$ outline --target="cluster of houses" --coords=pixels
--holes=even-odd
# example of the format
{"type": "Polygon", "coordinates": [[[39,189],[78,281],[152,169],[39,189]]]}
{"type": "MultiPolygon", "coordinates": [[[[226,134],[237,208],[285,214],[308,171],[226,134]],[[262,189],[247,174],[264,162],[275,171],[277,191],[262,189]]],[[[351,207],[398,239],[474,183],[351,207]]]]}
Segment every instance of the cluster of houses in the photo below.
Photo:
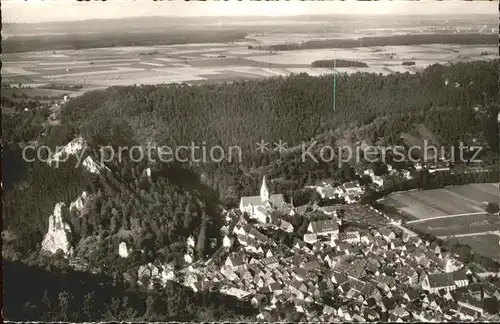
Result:
{"type": "Polygon", "coordinates": [[[335,186],[335,182],[332,180],[322,180],[316,182],[313,186],[309,186],[306,188],[314,189],[319,194],[322,199],[338,199],[343,198],[345,202],[349,204],[354,203],[358,201],[361,195],[363,195],[365,191],[358,181],[347,182],[339,186],[335,186]]]}
{"type": "Polygon", "coordinates": [[[242,300],[249,300],[260,311],[258,318],[262,320],[282,320],[277,310],[281,304],[294,307],[290,310],[301,314],[307,321],[376,321],[381,320],[398,322],[410,320],[425,321],[472,320],[491,319],[483,306],[483,299],[489,297],[500,298],[499,289],[482,283],[466,268],[450,254],[441,252],[438,245],[428,243],[399,229],[390,227],[368,230],[354,230],[338,233],[338,227],[325,225],[325,221],[313,222],[309,229],[321,239],[311,244],[297,239],[291,248],[278,244],[241,218],[233,231],[237,242],[221,260],[206,267],[194,267],[183,278],[182,283],[196,291],[205,290],[215,290],[242,300]]]}
{"type": "MultiPolygon", "coordinates": [[[[192,267],[176,280],[196,291],[208,290],[230,295],[237,299],[250,301],[259,311],[258,319],[267,321],[286,320],[280,317],[282,306],[290,309],[289,313],[297,314],[301,320],[314,321],[430,321],[499,320],[498,315],[489,314],[484,305],[484,298],[495,298],[500,301],[500,287],[482,281],[452,255],[441,251],[438,245],[425,242],[417,236],[390,225],[369,229],[357,228],[344,231],[339,231],[339,220],[334,211],[327,219],[310,222],[307,233],[302,240],[296,239],[291,247],[276,242],[261,231],[269,221],[269,213],[263,212],[266,217],[256,217],[264,221],[253,224],[249,223],[240,215],[226,235],[225,251],[216,262],[192,267]]],[[[265,209],[281,208],[282,196],[269,196],[264,179],[260,196],[242,200],[241,211],[248,213],[264,205],[265,209]]],[[[293,226],[287,222],[282,226],[273,225],[280,230],[288,233],[293,232],[293,226]]]]}
{"type": "MultiPolygon", "coordinates": [[[[155,266],[150,264],[142,266],[138,277],[155,278],[158,283],[174,280],[196,291],[214,291],[250,302],[259,312],[257,319],[267,321],[288,320],[279,309],[287,309],[288,316],[292,315],[303,321],[388,321],[392,322],[415,321],[430,321],[499,320],[498,314],[489,314],[484,301],[489,298],[500,300],[500,287],[482,280],[449,253],[441,251],[439,245],[427,243],[414,234],[389,224],[368,228],[362,226],[340,230],[342,221],[334,209],[323,208],[324,218],[310,222],[303,239],[295,238],[291,245],[286,245],[273,240],[264,229],[271,227],[288,234],[294,232],[294,227],[285,220],[276,222],[274,212],[280,210],[290,216],[302,213],[300,209],[289,210],[281,195],[270,195],[264,177],[259,197],[242,197],[239,212],[228,216],[221,253],[204,262],[195,262],[177,274],[169,265],[155,266]]],[[[354,182],[352,187],[346,186],[345,190],[358,188],[354,182]]]]}

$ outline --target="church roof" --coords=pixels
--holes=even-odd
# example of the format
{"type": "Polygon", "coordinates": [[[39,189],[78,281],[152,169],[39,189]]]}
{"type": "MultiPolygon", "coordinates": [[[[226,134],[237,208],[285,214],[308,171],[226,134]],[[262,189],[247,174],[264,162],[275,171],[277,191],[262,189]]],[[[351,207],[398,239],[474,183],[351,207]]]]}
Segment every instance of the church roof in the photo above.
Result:
{"type": "Polygon", "coordinates": [[[254,205],[252,206],[262,205],[263,203],[260,196],[251,196],[247,197],[241,197],[241,204],[242,202],[243,206],[247,206],[250,204],[254,205]]]}
{"type": "Polygon", "coordinates": [[[277,208],[281,208],[285,203],[283,194],[274,194],[269,197],[269,200],[272,206],[277,208]]]}

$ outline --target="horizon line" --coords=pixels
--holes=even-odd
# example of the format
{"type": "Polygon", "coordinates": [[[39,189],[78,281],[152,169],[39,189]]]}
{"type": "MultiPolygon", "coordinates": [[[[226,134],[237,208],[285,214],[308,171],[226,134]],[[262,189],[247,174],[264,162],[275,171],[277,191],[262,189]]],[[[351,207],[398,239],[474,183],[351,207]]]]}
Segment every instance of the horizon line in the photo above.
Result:
{"type": "Polygon", "coordinates": [[[3,24],[32,25],[59,23],[71,23],[87,21],[93,21],[112,20],[117,21],[122,20],[141,19],[146,18],[150,19],[155,18],[171,18],[188,19],[193,18],[222,19],[234,19],[243,18],[247,19],[256,18],[284,19],[288,18],[305,17],[311,16],[320,17],[331,17],[340,16],[345,17],[349,16],[354,17],[385,17],[389,16],[396,17],[427,17],[431,18],[444,17],[448,17],[452,20],[459,19],[470,16],[491,16],[492,19],[497,17],[496,15],[485,13],[467,13],[453,14],[449,13],[443,14],[425,14],[419,13],[415,14],[411,13],[354,13],[337,13],[333,14],[317,13],[307,13],[305,14],[277,15],[237,15],[233,16],[215,15],[194,15],[190,16],[174,15],[135,16],[123,17],[96,18],[65,20],[57,20],[33,22],[26,22],[10,21],[3,19],[3,24]]]}

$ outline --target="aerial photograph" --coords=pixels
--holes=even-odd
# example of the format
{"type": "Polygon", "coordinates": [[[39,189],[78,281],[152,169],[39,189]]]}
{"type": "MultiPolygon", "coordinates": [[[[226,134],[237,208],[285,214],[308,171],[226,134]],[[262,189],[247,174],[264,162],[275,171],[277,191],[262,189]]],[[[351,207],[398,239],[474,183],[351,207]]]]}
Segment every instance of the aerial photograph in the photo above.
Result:
{"type": "Polygon", "coordinates": [[[495,1],[113,1],[1,0],[2,216],[2,257],[3,317],[7,322],[500,322],[500,63],[499,3],[495,1]]]}

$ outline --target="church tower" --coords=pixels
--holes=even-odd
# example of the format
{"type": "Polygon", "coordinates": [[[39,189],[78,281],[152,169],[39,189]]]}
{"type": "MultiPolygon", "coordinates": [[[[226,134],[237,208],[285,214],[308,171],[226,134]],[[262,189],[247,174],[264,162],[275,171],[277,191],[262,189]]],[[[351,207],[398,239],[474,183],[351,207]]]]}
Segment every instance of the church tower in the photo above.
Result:
{"type": "Polygon", "coordinates": [[[260,197],[262,202],[266,202],[269,201],[269,193],[268,188],[266,182],[266,178],[264,174],[260,192],[260,197]]]}

